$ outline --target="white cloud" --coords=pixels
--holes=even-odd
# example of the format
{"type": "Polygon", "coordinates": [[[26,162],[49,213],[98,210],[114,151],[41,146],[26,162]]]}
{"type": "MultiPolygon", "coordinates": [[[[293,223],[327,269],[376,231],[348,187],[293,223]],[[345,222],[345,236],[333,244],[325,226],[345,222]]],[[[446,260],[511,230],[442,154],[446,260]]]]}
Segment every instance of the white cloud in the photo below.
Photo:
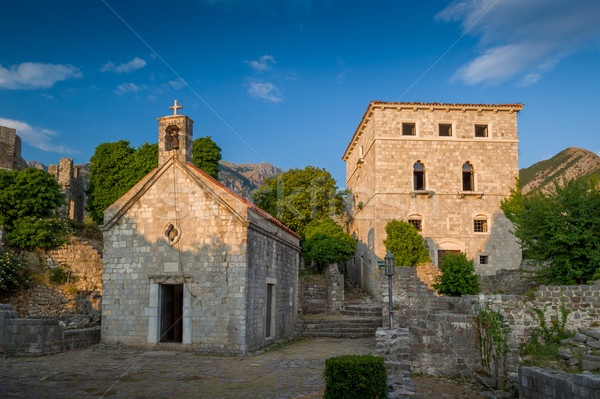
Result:
{"type": "Polygon", "coordinates": [[[0,125],[16,129],[17,131],[17,135],[20,136],[23,141],[30,146],[46,152],[53,152],[65,154],[74,154],[80,152],[70,148],[56,143],[57,132],[45,128],[33,127],[25,122],[4,118],[0,118],[0,125]]]}
{"type": "Polygon", "coordinates": [[[101,71],[104,72],[114,72],[117,74],[125,73],[129,73],[137,70],[142,68],[147,65],[146,61],[138,57],[136,57],[127,63],[123,63],[119,65],[115,65],[112,61],[108,61],[107,63],[102,66],[101,71]]]}
{"type": "Polygon", "coordinates": [[[258,61],[254,60],[250,61],[244,61],[248,64],[254,69],[257,71],[264,71],[270,69],[271,69],[271,65],[276,63],[276,62],[273,56],[269,55],[264,55],[259,58],[258,61]]]}
{"type": "Polygon", "coordinates": [[[552,69],[561,59],[594,43],[600,38],[600,2],[592,0],[455,0],[435,17],[440,20],[461,22],[463,33],[479,37],[479,47],[480,55],[466,64],[457,71],[455,78],[467,84],[492,83],[499,83],[508,79],[521,76],[520,85],[531,85],[538,81],[544,73],[552,69]]]}
{"type": "Polygon", "coordinates": [[[0,65],[0,88],[13,89],[26,89],[49,88],[53,86],[57,82],[73,78],[79,78],[83,75],[79,69],[71,65],[49,64],[25,62],[18,65],[11,66],[10,69],[5,68],[0,65]]]}
{"type": "Polygon", "coordinates": [[[124,95],[130,93],[136,93],[138,92],[143,88],[133,83],[124,83],[122,84],[117,86],[115,93],[119,95],[124,95]]]}
{"type": "Polygon", "coordinates": [[[186,83],[180,78],[177,79],[172,81],[169,81],[168,83],[173,89],[178,90],[179,90],[185,87],[186,85],[186,83]]]}
{"type": "Polygon", "coordinates": [[[269,82],[256,81],[248,83],[248,88],[247,92],[253,97],[262,100],[274,103],[280,103],[282,100],[282,95],[280,89],[275,86],[274,84],[269,82]]]}

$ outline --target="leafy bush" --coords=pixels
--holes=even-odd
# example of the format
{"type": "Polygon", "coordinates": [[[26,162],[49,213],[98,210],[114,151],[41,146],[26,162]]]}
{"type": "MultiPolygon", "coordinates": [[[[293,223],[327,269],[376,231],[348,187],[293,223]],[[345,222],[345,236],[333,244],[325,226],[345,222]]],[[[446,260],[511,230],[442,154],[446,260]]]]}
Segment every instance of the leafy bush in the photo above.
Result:
{"type": "Polygon", "coordinates": [[[425,245],[423,238],[412,224],[402,221],[392,220],[386,224],[385,229],[388,237],[383,241],[386,249],[391,251],[395,259],[395,265],[400,266],[416,266],[430,261],[429,253],[425,245]]]}
{"type": "Polygon", "coordinates": [[[15,254],[12,251],[0,250],[0,291],[9,291],[15,288],[23,287],[29,284],[31,271],[30,267],[26,261],[15,254]]]}
{"type": "Polygon", "coordinates": [[[600,204],[600,183],[597,175],[590,176],[564,182],[562,186],[555,182],[554,190],[548,193],[537,191],[523,195],[519,181],[509,197],[501,202],[501,208],[508,219],[513,223],[515,235],[521,243],[524,258],[530,260],[540,268],[533,273],[538,283],[561,285],[583,284],[600,278],[600,204]]]}
{"type": "Polygon", "coordinates": [[[324,398],[328,399],[381,398],[387,398],[387,377],[385,364],[382,357],[377,357],[370,355],[346,355],[334,357],[327,359],[325,363],[325,379],[326,385],[324,398]]]}
{"type": "Polygon", "coordinates": [[[444,257],[439,268],[442,274],[436,277],[436,283],[432,285],[438,293],[450,296],[473,295],[479,293],[479,284],[477,275],[474,268],[473,261],[466,258],[465,253],[456,254],[450,253],[444,257]]]}
{"type": "Polygon", "coordinates": [[[305,261],[310,262],[314,261],[318,272],[322,271],[327,265],[337,262],[343,262],[351,258],[355,253],[356,243],[355,239],[344,231],[333,219],[327,217],[321,220],[313,220],[306,226],[305,233],[305,238],[302,243],[305,261]]]}
{"type": "Polygon", "coordinates": [[[82,223],[72,219],[70,219],[69,222],[72,234],[78,237],[92,240],[96,240],[101,241],[103,238],[103,234],[96,223],[93,220],[89,219],[86,220],[82,223]]]}
{"type": "Polygon", "coordinates": [[[494,378],[500,387],[504,387],[507,379],[507,370],[506,363],[508,351],[508,336],[510,329],[503,314],[498,311],[491,310],[488,303],[485,308],[480,309],[474,320],[478,333],[481,362],[484,371],[494,378]],[[500,361],[502,361],[502,367],[500,367],[500,361]],[[502,375],[499,374],[502,369],[502,375]]]}
{"type": "Polygon", "coordinates": [[[64,204],[64,197],[60,191],[60,187],[53,176],[41,170],[29,168],[23,171],[8,171],[0,170],[0,223],[6,231],[6,239],[9,244],[23,249],[28,248],[50,248],[58,246],[64,242],[67,236],[67,226],[58,218],[58,207],[64,204]]]}
{"type": "Polygon", "coordinates": [[[532,309],[538,318],[539,327],[534,329],[530,338],[525,347],[525,352],[528,354],[536,355],[536,353],[543,351],[543,347],[548,346],[555,346],[557,347],[561,340],[574,336],[574,333],[566,330],[566,325],[568,314],[564,302],[564,298],[561,290],[561,306],[559,311],[558,307],[555,311],[555,317],[551,319],[549,326],[546,320],[545,313],[547,309],[547,305],[545,305],[543,309],[533,307],[532,309]]]}

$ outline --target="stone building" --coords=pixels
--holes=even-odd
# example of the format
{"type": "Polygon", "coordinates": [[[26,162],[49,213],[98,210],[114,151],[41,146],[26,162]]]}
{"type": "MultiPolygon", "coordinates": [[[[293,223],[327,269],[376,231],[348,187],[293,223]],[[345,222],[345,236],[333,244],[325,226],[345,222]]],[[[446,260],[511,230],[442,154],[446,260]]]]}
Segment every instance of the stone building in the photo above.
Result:
{"type": "Polygon", "coordinates": [[[0,126],[0,169],[9,170],[25,170],[28,166],[26,162],[21,156],[21,138],[16,133],[16,129],[0,126]]]}
{"type": "Polygon", "coordinates": [[[298,275],[300,252],[299,237],[272,216],[230,191],[192,164],[192,119],[176,113],[180,106],[174,105],[175,114],[159,118],[159,165],[105,211],[102,319],[102,338],[105,342],[144,346],[163,343],[208,352],[244,353],[269,343],[291,337],[297,321],[298,275]]]}
{"type": "Polygon", "coordinates": [[[384,102],[375,101],[370,103],[342,158],[346,163],[346,185],[353,195],[353,204],[347,230],[358,239],[357,254],[348,266],[349,275],[375,296],[379,297],[379,276],[378,263],[385,255],[385,224],[394,219],[406,221],[414,225],[424,238],[434,265],[438,267],[441,256],[450,252],[462,252],[475,261],[476,272],[482,275],[491,275],[502,269],[517,269],[522,258],[520,247],[511,231],[511,225],[500,209],[500,201],[509,195],[518,173],[517,115],[523,104],[494,105],[384,102]]]}

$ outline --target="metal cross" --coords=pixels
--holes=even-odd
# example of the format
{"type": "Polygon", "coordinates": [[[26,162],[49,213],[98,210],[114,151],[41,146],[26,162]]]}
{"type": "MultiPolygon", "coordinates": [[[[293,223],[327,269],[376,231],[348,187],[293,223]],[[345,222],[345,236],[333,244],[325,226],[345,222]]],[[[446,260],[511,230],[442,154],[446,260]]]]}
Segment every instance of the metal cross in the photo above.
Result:
{"type": "Polygon", "coordinates": [[[183,106],[179,105],[178,104],[177,100],[175,100],[173,106],[169,107],[169,109],[173,109],[174,110],[174,114],[172,115],[177,115],[177,110],[183,108],[183,106]]]}

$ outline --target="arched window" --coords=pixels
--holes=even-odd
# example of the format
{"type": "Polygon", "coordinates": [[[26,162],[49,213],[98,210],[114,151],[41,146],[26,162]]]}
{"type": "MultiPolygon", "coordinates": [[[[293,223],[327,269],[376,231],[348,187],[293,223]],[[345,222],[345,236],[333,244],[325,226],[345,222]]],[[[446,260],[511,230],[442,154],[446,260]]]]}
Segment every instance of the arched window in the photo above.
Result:
{"type": "Polygon", "coordinates": [[[413,166],[413,176],[414,190],[417,191],[421,190],[425,190],[425,176],[424,165],[419,161],[417,161],[413,166]]]}
{"type": "Polygon", "coordinates": [[[487,233],[488,231],[487,217],[484,215],[478,215],[474,218],[473,223],[473,230],[474,232],[483,233],[487,233]]]}
{"type": "Polygon", "coordinates": [[[414,226],[417,231],[421,232],[422,230],[422,217],[419,215],[412,215],[408,217],[408,223],[414,226]]]}
{"type": "Polygon", "coordinates": [[[463,165],[462,170],[462,190],[465,191],[474,191],[474,178],[473,169],[472,165],[468,162],[467,162],[463,165]]]}

